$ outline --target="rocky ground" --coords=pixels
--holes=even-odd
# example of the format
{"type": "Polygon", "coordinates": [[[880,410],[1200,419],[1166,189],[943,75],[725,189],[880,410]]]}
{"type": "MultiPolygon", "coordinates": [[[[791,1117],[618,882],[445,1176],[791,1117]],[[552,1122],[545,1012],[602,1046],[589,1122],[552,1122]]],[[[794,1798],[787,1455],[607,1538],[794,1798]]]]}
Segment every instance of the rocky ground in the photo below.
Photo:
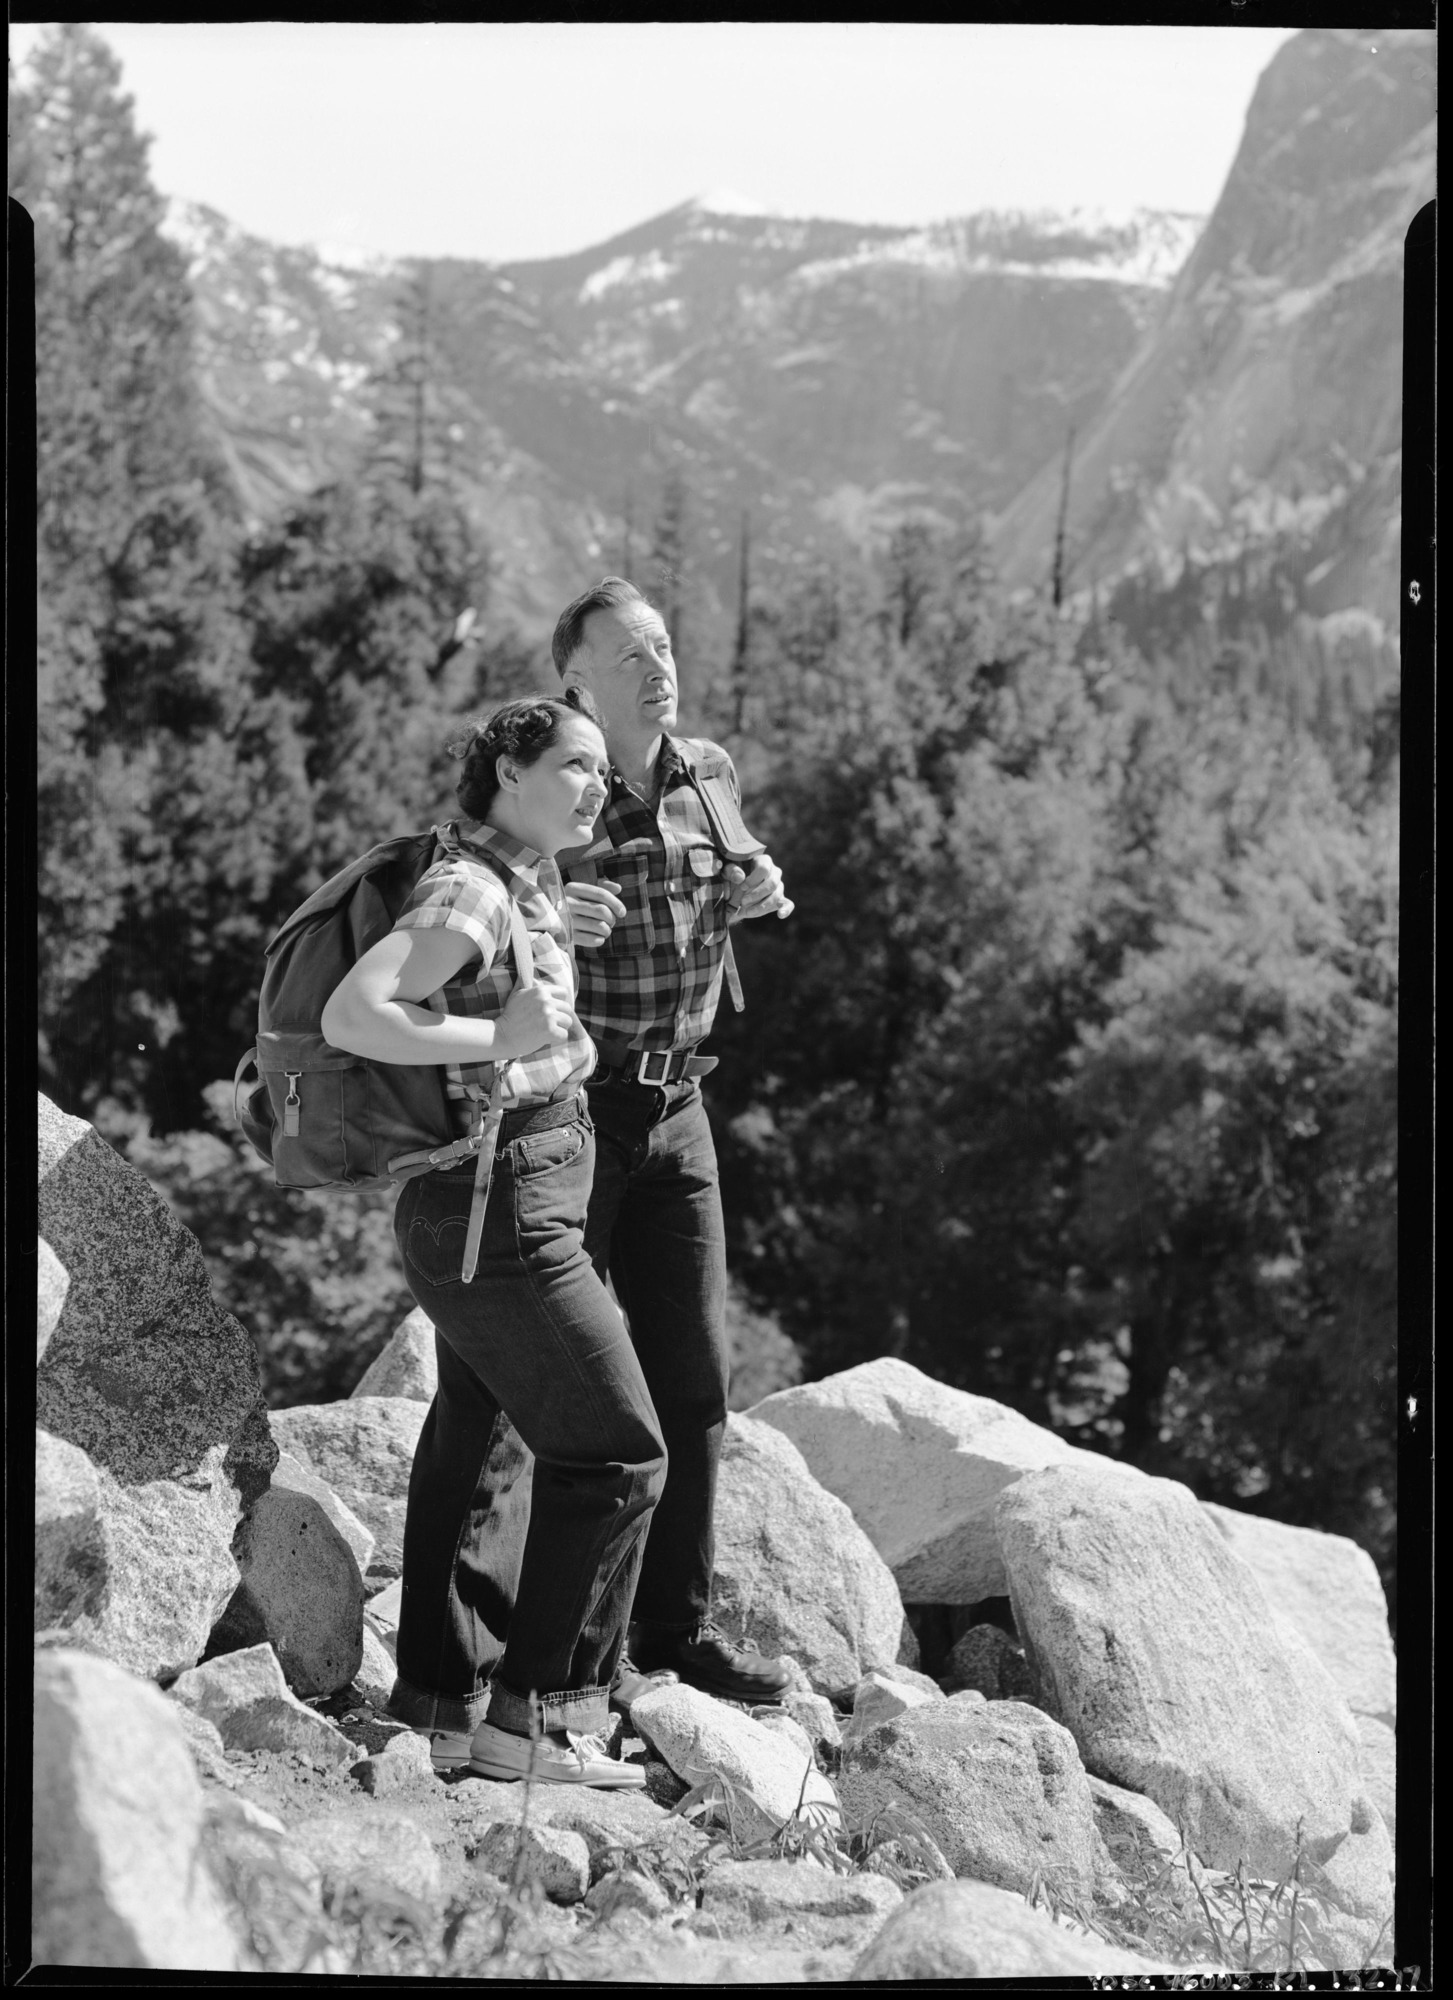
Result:
{"type": "Polygon", "coordinates": [[[750,1710],[671,1684],[639,1697],[612,1748],[646,1775],[636,1792],[506,1784],[432,1770],[426,1743],[387,1718],[409,1461],[435,1383],[433,1327],[415,1311],[344,1401],[268,1413],[246,1335],[211,1297],[198,1247],[147,1184],[85,1125],[42,1101],[32,1961],[38,1965],[392,1976],[566,1978],[711,1985],[1391,1966],[1397,1679],[1384,1602],[1372,1561],[1350,1541],[1200,1504],[1187,1489],[1075,1449],[1019,1415],[887,1358],[771,1396],[729,1421],[719,1488],[714,1603],[724,1629],[792,1667],[781,1705],[750,1710]]]}
{"type": "MultiPolygon", "coordinates": [[[[854,1717],[811,1695],[790,1704],[829,1733],[813,1739],[788,1709],[751,1711],[686,1691],[662,1691],[643,1737],[621,1733],[612,1747],[649,1776],[644,1793],[498,1784],[463,1772],[435,1774],[422,1739],[386,1718],[383,1689],[355,1684],[338,1696],[304,1705],[273,1688],[270,1727],[253,1699],[255,1674],[241,1655],[226,1656],[172,1696],[200,1782],[201,1842],[238,1946],[238,1963],[262,1971],[738,1984],[839,1981],[856,1977],[980,1976],[1149,1970],[1153,1961],[1032,1908],[1022,1895],[955,1879],[941,1849],[902,1815],[885,1817],[873,1844],[853,1838],[826,1770],[842,1766],[830,1736],[853,1733],[854,1717]],[[763,1812],[773,1738],[815,1779],[817,1818],[763,1812]],[[656,1753],[662,1748],[687,1767],[713,1730],[717,1765],[736,1757],[740,1782],[715,1809],[656,1753]],[[940,1883],[934,1922],[921,1927],[922,1884],[940,1883]],[[296,1730],[300,1747],[281,1747],[283,1728],[296,1730]],[[245,1747],[270,1734],[280,1747],[245,1747]],[[328,1741],[330,1724],[350,1746],[328,1741]]],[[[858,1725],[944,1698],[878,1674],[861,1684],[858,1725]]]]}

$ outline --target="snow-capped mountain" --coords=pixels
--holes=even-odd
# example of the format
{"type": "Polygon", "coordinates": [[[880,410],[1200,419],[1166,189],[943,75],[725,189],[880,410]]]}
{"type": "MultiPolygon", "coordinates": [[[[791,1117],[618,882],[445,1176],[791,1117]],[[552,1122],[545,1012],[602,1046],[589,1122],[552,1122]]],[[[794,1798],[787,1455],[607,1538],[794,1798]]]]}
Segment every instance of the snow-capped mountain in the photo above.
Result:
{"type": "Polygon", "coordinates": [[[1386,612],[1396,584],[1402,235],[1432,186],[1433,48],[1430,34],[1314,30],[1284,43],[1257,86],[1239,155],[1211,220],[1159,212],[978,214],[914,228],[768,214],[736,193],[707,194],[574,255],[504,265],[451,259],[399,262],[260,242],[206,209],[174,205],[170,229],[188,251],[198,303],[198,366],[206,397],[246,506],[262,515],[352,462],[369,433],[369,375],[397,358],[425,313],[432,455],[447,466],[497,560],[496,604],[537,636],[584,579],[629,562],[651,581],[645,553],[670,480],[683,504],[698,640],[727,633],[743,515],[761,561],[812,544],[861,549],[909,515],[990,521],[1005,575],[1038,586],[1048,574],[1067,435],[1076,433],[1069,520],[1070,585],[1082,586],[1293,513],[1320,545],[1307,573],[1327,610],[1360,603],[1386,612]]]}

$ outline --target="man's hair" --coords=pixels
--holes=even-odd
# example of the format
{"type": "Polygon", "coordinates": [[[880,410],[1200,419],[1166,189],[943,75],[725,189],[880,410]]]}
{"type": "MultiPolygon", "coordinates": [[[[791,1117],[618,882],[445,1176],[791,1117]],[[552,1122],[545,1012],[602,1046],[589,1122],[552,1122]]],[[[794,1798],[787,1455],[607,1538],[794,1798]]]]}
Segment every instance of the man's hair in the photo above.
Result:
{"type": "Polygon", "coordinates": [[[582,643],[582,627],[589,615],[599,609],[614,608],[630,603],[649,603],[643,592],[625,578],[608,576],[569,603],[558,619],[552,638],[552,656],[558,673],[563,677],[570,660],[582,643]]]}

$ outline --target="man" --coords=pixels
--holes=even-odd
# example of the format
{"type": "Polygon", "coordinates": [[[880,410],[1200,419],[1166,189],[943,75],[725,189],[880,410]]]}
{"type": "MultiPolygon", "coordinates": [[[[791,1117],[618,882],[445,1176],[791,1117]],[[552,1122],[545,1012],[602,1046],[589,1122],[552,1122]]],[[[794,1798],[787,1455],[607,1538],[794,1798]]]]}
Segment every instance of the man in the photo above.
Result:
{"type": "Polygon", "coordinates": [[[713,1515],[728,1388],[725,1239],[715,1153],[698,1080],[717,1060],[694,1052],[710,1031],[728,967],[730,922],[791,911],[777,866],[759,852],[747,867],[723,861],[699,784],[714,782],[716,809],[746,847],[752,844],[735,811],[741,794],[729,757],[715,745],[684,746],[671,735],[677,720],[677,672],[665,623],[630,582],[608,577],[568,605],[556,625],[551,651],[562,681],[588,690],[602,718],[612,766],[607,799],[588,847],[560,854],[578,949],[578,1013],[600,1052],[588,1089],[598,1151],[585,1246],[621,1301],[667,1448],[667,1476],[649,1532],[616,1699],[625,1706],[653,1672],[666,1671],[716,1696],[745,1701],[774,1700],[789,1683],[782,1666],[728,1640],[712,1623],[713,1515]]]}

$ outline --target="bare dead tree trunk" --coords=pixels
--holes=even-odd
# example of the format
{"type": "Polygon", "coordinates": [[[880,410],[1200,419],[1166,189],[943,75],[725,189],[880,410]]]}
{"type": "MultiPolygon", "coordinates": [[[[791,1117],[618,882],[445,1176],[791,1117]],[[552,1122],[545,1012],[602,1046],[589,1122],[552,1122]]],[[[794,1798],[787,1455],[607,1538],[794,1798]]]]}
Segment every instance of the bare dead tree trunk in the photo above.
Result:
{"type": "Polygon", "coordinates": [[[1057,611],[1062,604],[1065,567],[1065,543],[1072,459],[1075,431],[1071,425],[1067,437],[1055,534],[1052,576],[1052,602],[1057,611]]]}
{"type": "Polygon", "coordinates": [[[419,280],[418,305],[418,332],[415,357],[412,406],[413,426],[413,444],[409,481],[411,490],[416,496],[421,492],[424,479],[430,290],[429,272],[426,265],[419,280]]]}
{"type": "Polygon", "coordinates": [[[732,668],[732,678],[734,701],[734,732],[740,736],[743,732],[748,679],[748,652],[750,525],[748,512],[742,513],[739,566],[739,596],[737,626],[732,668]]]}

